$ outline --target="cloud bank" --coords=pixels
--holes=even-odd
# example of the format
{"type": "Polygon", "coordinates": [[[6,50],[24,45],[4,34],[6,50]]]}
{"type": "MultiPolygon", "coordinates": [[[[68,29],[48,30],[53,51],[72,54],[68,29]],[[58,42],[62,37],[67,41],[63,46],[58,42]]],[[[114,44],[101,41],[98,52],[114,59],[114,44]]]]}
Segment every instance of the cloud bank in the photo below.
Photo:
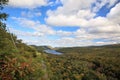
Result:
{"type": "Polygon", "coordinates": [[[48,0],[9,0],[9,5],[13,7],[24,8],[29,8],[27,9],[36,8],[42,6],[44,6],[48,4],[48,0]]]}
{"type": "MultiPolygon", "coordinates": [[[[45,45],[60,46],[80,46],[97,45],[112,44],[116,43],[120,43],[120,4],[119,0],[87,0],[89,1],[81,0],[56,0],[55,2],[51,3],[52,6],[53,4],[53,3],[57,5],[58,3],[63,5],[58,6],[56,9],[52,10],[53,9],[48,9],[46,12],[46,16],[44,17],[45,23],[46,24],[42,24],[39,20],[33,20],[26,17],[23,17],[29,15],[31,16],[29,16],[27,17],[42,16],[42,14],[43,13],[39,12],[32,14],[29,12],[22,12],[22,17],[13,17],[11,18],[17,22],[17,24],[18,24],[24,27],[26,27],[34,30],[34,32],[23,32],[25,37],[26,35],[38,37],[40,38],[34,40],[34,41],[26,39],[23,40],[29,44],[45,45]],[[61,27],[62,29],[63,25],[65,27],[78,27],[78,29],[74,31],[56,30],[55,31],[54,27],[61,27]],[[110,10],[103,16],[100,15],[99,12],[103,8],[110,10]]],[[[47,0],[28,0],[24,1],[20,0],[10,0],[10,2],[9,4],[14,7],[25,8],[36,8],[41,6],[45,6],[50,4],[49,1],[47,0]]],[[[17,31],[13,31],[16,33],[17,33],[17,31]]]]}

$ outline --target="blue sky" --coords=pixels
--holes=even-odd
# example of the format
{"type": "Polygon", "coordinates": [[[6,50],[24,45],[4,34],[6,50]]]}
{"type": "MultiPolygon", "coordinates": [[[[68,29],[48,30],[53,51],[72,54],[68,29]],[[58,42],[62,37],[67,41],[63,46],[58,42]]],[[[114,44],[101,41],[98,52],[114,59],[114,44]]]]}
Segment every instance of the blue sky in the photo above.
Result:
{"type": "Polygon", "coordinates": [[[120,0],[91,0],[87,1],[83,0],[9,0],[9,4],[5,7],[4,12],[8,13],[9,17],[6,23],[12,33],[14,33],[18,38],[23,40],[23,42],[24,42],[31,45],[47,45],[55,47],[62,47],[81,46],[100,45],[102,45],[120,43],[120,0]]]}

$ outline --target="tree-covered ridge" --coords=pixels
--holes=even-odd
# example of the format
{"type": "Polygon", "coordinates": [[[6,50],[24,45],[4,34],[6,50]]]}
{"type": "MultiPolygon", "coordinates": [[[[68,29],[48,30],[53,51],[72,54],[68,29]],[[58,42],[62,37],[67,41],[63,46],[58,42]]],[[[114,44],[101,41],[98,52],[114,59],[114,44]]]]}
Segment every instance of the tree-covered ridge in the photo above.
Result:
{"type": "Polygon", "coordinates": [[[66,48],[62,48],[57,51],[59,51],[65,54],[61,55],[58,55],[48,54],[48,61],[51,65],[51,71],[53,72],[53,76],[52,76],[51,80],[120,80],[120,58],[119,60],[120,54],[120,49],[119,44],[115,44],[117,45],[102,46],[96,47],[82,47],[66,48]],[[111,47],[112,46],[114,47],[111,47]]]}
{"type": "Polygon", "coordinates": [[[45,61],[45,56],[37,51],[34,47],[26,45],[25,43],[22,43],[22,41],[17,39],[17,37],[12,34],[5,31],[6,30],[1,29],[0,32],[0,80],[40,80],[44,79],[44,75],[47,73],[46,70],[48,68],[44,69],[43,66],[43,65],[47,65],[48,64],[42,62],[45,61]],[[15,44],[14,46],[13,41],[12,42],[11,36],[14,36],[12,37],[15,43],[15,44]]]}

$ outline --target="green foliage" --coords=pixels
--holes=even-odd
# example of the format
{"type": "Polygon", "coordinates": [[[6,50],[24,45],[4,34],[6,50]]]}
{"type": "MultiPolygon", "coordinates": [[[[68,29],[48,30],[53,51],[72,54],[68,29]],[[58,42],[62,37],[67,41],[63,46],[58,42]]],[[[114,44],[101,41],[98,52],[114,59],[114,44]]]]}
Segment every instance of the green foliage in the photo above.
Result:
{"type": "Polygon", "coordinates": [[[15,52],[15,49],[12,41],[9,33],[8,34],[5,30],[1,29],[0,30],[0,55],[7,55],[5,54],[9,55],[8,54],[10,55],[15,52]]]}
{"type": "Polygon", "coordinates": [[[9,33],[2,29],[0,31],[0,80],[31,80],[29,79],[34,80],[41,80],[42,78],[45,74],[42,64],[42,62],[45,57],[39,53],[38,53],[34,47],[26,45],[27,44],[22,43],[22,41],[21,40],[17,40],[17,37],[12,34],[9,33]],[[13,39],[15,43],[15,44],[14,46],[13,42],[11,38],[11,34],[13,37],[13,39]],[[16,44],[17,48],[15,46],[16,44]]]}
{"type": "Polygon", "coordinates": [[[1,21],[5,21],[7,18],[8,16],[9,15],[1,11],[3,9],[4,5],[6,5],[8,1],[9,0],[0,0],[0,29],[2,29],[6,30],[6,24],[3,22],[1,21]]]}
{"type": "Polygon", "coordinates": [[[42,52],[44,52],[45,49],[44,46],[40,46],[30,45],[37,49],[37,51],[42,52]]]}
{"type": "Polygon", "coordinates": [[[64,53],[61,55],[46,54],[49,56],[47,56],[48,61],[51,65],[50,66],[52,74],[51,76],[51,80],[120,80],[120,76],[119,78],[120,72],[120,58],[119,60],[120,54],[120,44],[116,44],[118,45],[101,46],[97,47],[84,47],[66,48],[61,48],[56,51],[58,51],[64,53]]]}
{"type": "Polygon", "coordinates": [[[2,10],[4,6],[8,3],[9,0],[0,0],[0,10],[2,10]]]}
{"type": "Polygon", "coordinates": [[[6,13],[1,13],[0,16],[1,21],[2,20],[6,20],[8,16],[6,13]]]}

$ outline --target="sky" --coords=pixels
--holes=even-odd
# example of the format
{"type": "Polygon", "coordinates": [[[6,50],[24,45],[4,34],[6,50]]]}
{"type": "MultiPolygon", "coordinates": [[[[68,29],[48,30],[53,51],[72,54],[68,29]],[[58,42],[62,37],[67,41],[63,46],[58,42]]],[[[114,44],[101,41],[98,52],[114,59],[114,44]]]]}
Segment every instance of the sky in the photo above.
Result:
{"type": "Polygon", "coordinates": [[[26,43],[30,45],[39,45],[37,46],[48,45],[54,47],[64,47],[83,46],[89,46],[93,45],[94,46],[112,44],[120,43],[120,0],[9,0],[9,1],[8,5],[4,8],[3,12],[5,12],[9,14],[9,16],[6,23],[11,33],[15,34],[18,38],[18,39],[22,39],[24,43],[26,43]]]}

